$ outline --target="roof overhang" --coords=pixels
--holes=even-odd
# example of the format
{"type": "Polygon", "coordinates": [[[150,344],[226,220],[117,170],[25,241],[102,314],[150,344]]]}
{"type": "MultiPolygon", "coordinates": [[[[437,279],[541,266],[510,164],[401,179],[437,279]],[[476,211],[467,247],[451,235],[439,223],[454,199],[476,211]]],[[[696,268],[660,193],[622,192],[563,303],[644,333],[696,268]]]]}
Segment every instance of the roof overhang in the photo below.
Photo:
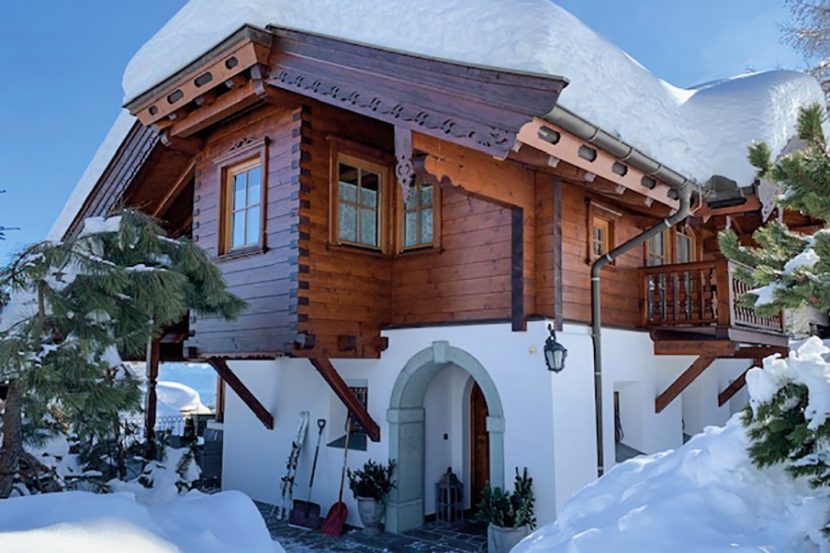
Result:
{"type": "Polygon", "coordinates": [[[401,127],[436,137],[504,159],[514,146],[521,127],[533,119],[551,112],[566,82],[565,78],[463,64],[360,44],[320,35],[274,27],[264,30],[245,25],[203,56],[167,80],[128,103],[126,107],[146,125],[150,125],[172,137],[189,136],[230,115],[234,109],[243,109],[260,100],[279,103],[286,93],[304,96],[401,127]]]}

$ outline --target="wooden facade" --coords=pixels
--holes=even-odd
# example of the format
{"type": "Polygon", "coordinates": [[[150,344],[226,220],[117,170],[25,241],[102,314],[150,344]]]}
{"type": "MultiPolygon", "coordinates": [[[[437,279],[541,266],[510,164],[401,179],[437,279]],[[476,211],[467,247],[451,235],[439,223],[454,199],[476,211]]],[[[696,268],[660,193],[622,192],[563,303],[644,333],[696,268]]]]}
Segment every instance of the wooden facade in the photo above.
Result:
{"type": "MultiPolygon", "coordinates": [[[[282,29],[259,30],[245,27],[189,67],[127,105],[140,118],[77,218],[72,233],[86,216],[103,214],[122,204],[137,206],[159,216],[175,234],[188,234],[215,258],[233,291],[248,302],[248,310],[234,322],[191,317],[185,326],[186,357],[202,359],[308,357],[319,367],[329,367],[328,358],[378,358],[388,345],[382,335],[384,328],[507,321],[519,332],[531,318],[590,323],[590,267],[598,254],[637,235],[677,207],[669,186],[544,120],[566,82],[554,78],[459,65],[282,29]],[[416,183],[430,190],[428,240],[414,248],[404,247],[405,197],[416,183]],[[371,176],[369,207],[354,199],[347,209],[340,206],[341,166],[352,167],[354,174],[371,176]],[[339,221],[350,213],[370,213],[371,236],[343,239],[339,221]],[[244,224],[237,229],[236,210],[248,210],[244,224]],[[250,170],[245,187],[235,179],[250,170]]],[[[780,346],[786,341],[775,321],[756,321],[735,307],[736,288],[722,278],[714,236],[723,221],[709,213],[681,231],[688,243],[676,242],[689,260],[637,247],[603,270],[602,320],[611,327],[652,330],[657,340],[677,340],[675,348],[655,345],[655,353],[685,353],[680,345],[705,340],[780,346]],[[669,268],[682,260],[707,265],[706,277],[669,268]],[[657,258],[667,266],[645,269],[657,258]]],[[[675,245],[678,235],[672,230],[663,240],[675,245]]]]}

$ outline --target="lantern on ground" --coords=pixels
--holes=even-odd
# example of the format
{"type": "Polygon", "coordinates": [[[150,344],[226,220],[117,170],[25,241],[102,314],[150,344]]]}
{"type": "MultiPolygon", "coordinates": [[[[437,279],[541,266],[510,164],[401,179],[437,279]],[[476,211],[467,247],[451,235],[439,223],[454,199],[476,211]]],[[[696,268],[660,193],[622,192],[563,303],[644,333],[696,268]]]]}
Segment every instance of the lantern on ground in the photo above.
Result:
{"type": "Polygon", "coordinates": [[[436,520],[440,522],[447,522],[452,523],[463,519],[463,485],[449,467],[445,473],[436,485],[436,520]]]}

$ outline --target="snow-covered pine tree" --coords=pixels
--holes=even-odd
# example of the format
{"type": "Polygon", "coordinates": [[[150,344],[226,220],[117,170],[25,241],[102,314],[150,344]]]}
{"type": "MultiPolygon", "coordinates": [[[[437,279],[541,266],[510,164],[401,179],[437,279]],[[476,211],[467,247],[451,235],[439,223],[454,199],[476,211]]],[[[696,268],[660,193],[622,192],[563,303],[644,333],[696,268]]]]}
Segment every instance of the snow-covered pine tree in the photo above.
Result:
{"type": "MultiPolygon", "coordinates": [[[[730,230],[719,233],[720,250],[729,258],[749,266],[752,270],[738,270],[737,277],[750,285],[753,291],[743,300],[762,314],[773,314],[783,308],[796,309],[809,305],[830,314],[830,231],[823,229],[812,235],[805,235],[790,231],[781,220],[773,220],[756,231],[752,237],[758,246],[743,246],[735,233],[730,230]]],[[[749,149],[749,161],[758,169],[759,177],[773,181],[781,191],[779,204],[786,209],[798,211],[822,221],[830,221],[830,157],[822,128],[825,108],[815,104],[801,109],[798,122],[798,133],[804,144],[803,149],[787,154],[773,163],[768,146],[763,143],[753,144],[749,149]]]]}
{"type": "Polygon", "coordinates": [[[158,336],[164,326],[180,321],[189,311],[232,319],[244,309],[245,303],[228,291],[223,276],[203,250],[187,239],[169,239],[155,220],[139,211],[126,210],[109,218],[89,218],[79,236],[62,242],[41,242],[25,249],[0,271],[0,288],[5,299],[0,321],[0,383],[5,383],[5,404],[2,421],[3,440],[0,449],[0,498],[9,496],[17,467],[24,455],[24,440],[36,441],[58,430],[75,435],[86,444],[96,444],[117,432],[121,413],[140,410],[140,393],[135,380],[125,371],[118,353],[140,355],[151,337],[158,336]]]}

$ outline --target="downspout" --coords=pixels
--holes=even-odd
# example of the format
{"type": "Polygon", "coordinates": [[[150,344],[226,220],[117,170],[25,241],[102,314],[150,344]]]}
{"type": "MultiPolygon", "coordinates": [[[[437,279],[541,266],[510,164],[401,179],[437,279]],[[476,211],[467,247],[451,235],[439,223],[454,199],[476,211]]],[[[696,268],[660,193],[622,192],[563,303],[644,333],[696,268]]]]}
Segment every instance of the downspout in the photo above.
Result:
{"type": "Polygon", "coordinates": [[[677,212],[605,254],[594,262],[591,269],[591,304],[595,405],[597,453],[597,473],[600,478],[604,473],[604,457],[602,393],[601,319],[601,284],[600,279],[601,269],[621,255],[642,244],[652,237],[675,225],[685,219],[689,215],[692,189],[692,184],[687,181],[675,189],[679,202],[679,206],[677,212]]]}

